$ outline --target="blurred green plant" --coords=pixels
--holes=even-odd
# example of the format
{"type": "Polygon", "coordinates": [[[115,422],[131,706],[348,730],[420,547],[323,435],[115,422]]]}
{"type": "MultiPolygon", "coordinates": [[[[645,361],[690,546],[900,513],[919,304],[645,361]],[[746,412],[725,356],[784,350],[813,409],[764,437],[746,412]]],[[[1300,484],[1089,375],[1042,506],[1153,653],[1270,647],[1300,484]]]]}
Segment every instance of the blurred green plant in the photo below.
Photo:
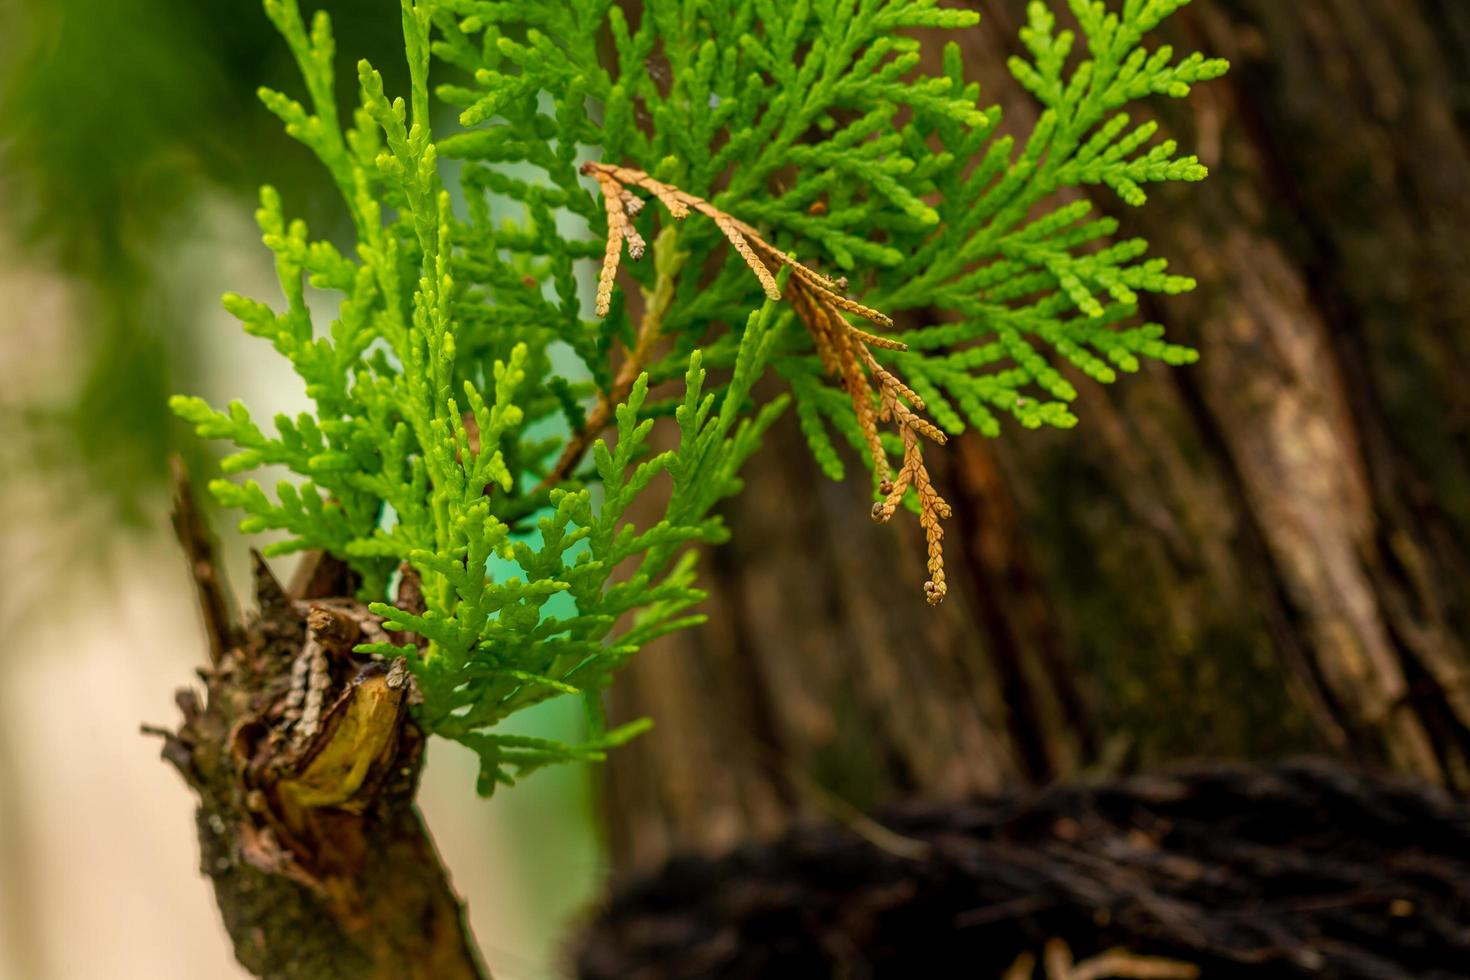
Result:
{"type": "MultiPolygon", "coordinates": [[[[4,232],[23,248],[27,260],[55,267],[74,288],[77,312],[73,391],[51,403],[19,406],[9,429],[26,437],[6,471],[11,479],[35,473],[36,465],[50,479],[70,477],[86,482],[92,528],[138,525],[165,484],[169,451],[197,452],[197,442],[179,440],[163,401],[182,379],[195,377],[197,335],[170,297],[167,265],[190,214],[210,188],[236,195],[251,192],[262,177],[310,190],[330,187],[306,157],[283,151],[290,144],[238,79],[284,79],[295,67],[275,42],[271,26],[252,4],[182,5],[161,0],[17,0],[0,12],[0,183],[8,203],[4,232]]],[[[370,0],[333,0],[355,49],[383,57],[400,43],[395,23],[371,15],[370,0]]],[[[326,223],[340,218],[327,193],[307,193],[306,205],[326,223]]]]}

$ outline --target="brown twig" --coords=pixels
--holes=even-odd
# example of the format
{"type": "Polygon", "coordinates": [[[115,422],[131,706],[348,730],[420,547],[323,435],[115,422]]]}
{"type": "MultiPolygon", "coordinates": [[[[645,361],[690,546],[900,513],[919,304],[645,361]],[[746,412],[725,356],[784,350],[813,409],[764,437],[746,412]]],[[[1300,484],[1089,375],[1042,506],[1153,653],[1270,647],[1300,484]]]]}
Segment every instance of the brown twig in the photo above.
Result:
{"type": "Polygon", "coordinates": [[[1047,943],[1045,954],[1047,980],[1157,980],[1195,980],[1200,974],[1199,966],[1174,960],[1138,955],[1122,949],[1112,949],[1081,962],[1075,962],[1072,952],[1065,940],[1054,938],[1047,943]]]}
{"type": "MultiPolygon", "coordinates": [[[[850,314],[881,327],[893,326],[890,318],[843,295],[847,281],[831,279],[798,262],[763,239],[754,228],[696,196],[632,168],[589,162],[581,170],[596,180],[602,192],[608,215],[608,240],[597,293],[597,315],[606,315],[624,242],[635,259],[641,255],[642,241],[629,219],[641,209],[641,200],[629,188],[641,188],[659,201],[676,220],[696,211],[714,222],[759,281],[768,299],[789,301],[810,334],[827,374],[837,379],[848,394],[884,499],[873,506],[873,519],[887,523],[911,487],[919,499],[920,523],[926,534],[928,580],[924,587],[930,605],[942,602],[948,590],[944,571],[942,522],[952,511],[933,486],[922,458],[921,437],[942,445],[947,440],[943,432],[919,414],[926,409],[921,398],[873,357],[872,349],[907,350],[903,343],[856,327],[847,319],[850,314]],[[903,443],[903,463],[895,479],[878,428],[886,422],[896,425],[903,443]],[[791,270],[784,291],[778,286],[777,275],[783,268],[791,270]]],[[[597,433],[603,429],[647,359],[644,330],[640,330],[639,341],[619,376],[625,387],[614,384],[538,490],[547,489],[566,477],[597,433]]]]}
{"type": "Polygon", "coordinates": [[[170,458],[174,496],[172,521],[176,536],[186,555],[206,630],[211,664],[219,664],[227,649],[237,641],[239,629],[221,567],[216,557],[214,540],[199,511],[186,467],[178,456],[170,458]]]}
{"type": "MultiPolygon", "coordinates": [[[[655,242],[655,261],[661,265],[653,289],[644,291],[645,307],[633,349],[628,350],[609,390],[603,394],[579,431],[574,434],[551,470],[533,492],[539,495],[566,480],[585,454],[594,439],[612,422],[616,407],[624,401],[651,358],[661,336],[664,318],[672,302],[679,269],[685,254],[677,251],[673,229],[666,229],[655,242]]],[[[605,297],[610,297],[612,277],[616,272],[622,240],[627,237],[635,260],[643,254],[643,239],[629,226],[614,220],[613,215],[623,216],[623,192],[604,185],[604,194],[611,194],[609,216],[609,247],[598,292],[598,315],[606,314],[605,297]]],[[[641,207],[641,198],[639,207],[627,209],[635,214],[641,207]]]]}

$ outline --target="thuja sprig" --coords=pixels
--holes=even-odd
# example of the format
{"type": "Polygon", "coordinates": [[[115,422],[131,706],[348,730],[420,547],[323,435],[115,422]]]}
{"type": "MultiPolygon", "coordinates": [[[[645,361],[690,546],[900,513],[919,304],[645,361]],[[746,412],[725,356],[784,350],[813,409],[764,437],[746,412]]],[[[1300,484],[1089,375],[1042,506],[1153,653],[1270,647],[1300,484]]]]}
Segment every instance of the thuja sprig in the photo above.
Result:
{"type": "MultiPolygon", "coordinates": [[[[417,712],[424,729],[474,748],[482,759],[482,791],[552,762],[593,758],[645,726],[603,731],[596,696],[631,654],[658,634],[697,623],[692,543],[722,541],[726,531],[711,509],[740,486],[736,475],[785,401],[752,410],[747,393],[768,362],[776,330],[770,305],[749,315],[722,392],[707,392],[700,354],[686,353],[678,446],[661,454],[651,451],[647,373],[625,363],[592,415],[579,419],[586,383],[554,371],[552,346],[567,333],[555,307],[524,297],[541,265],[504,269],[492,239],[514,252],[517,230],[496,227],[477,209],[457,217],[441,180],[428,109],[430,3],[403,0],[403,23],[411,73],[408,99],[390,98],[372,66],[359,65],[360,108],[344,132],[335,112],[331,23],[320,13],[307,28],[293,0],[268,0],[267,9],[298,56],[313,108],[273,92],[262,97],[333,172],[359,233],[355,254],[346,256],[285,216],[282,196],[267,188],[258,217],[266,245],[275,255],[285,308],[232,296],[225,303],[252,334],[268,339],[302,378],[316,411],[276,419],[274,434],[256,423],[243,403],[217,411],[199,398],[176,397],[172,408],[205,436],[230,440],[238,448],[224,468],[234,473],[272,464],[293,473],[270,492],[253,480],[211,484],[220,501],[246,511],[243,530],[285,532],[269,554],[320,548],[345,559],[360,578],[360,596],[377,619],[356,652],[405,659],[423,696],[417,712]],[[582,746],[504,735],[493,729],[511,713],[567,693],[586,698],[593,729],[582,746]],[[599,491],[580,486],[531,487],[566,438],[536,432],[561,421],[587,435],[599,491]],[[668,497],[638,526],[629,517],[634,501],[656,492],[659,474],[670,476],[668,497]],[[310,293],[340,294],[338,316],[325,331],[315,326],[310,293]],[[496,305],[492,288],[513,273],[521,302],[496,305]],[[412,584],[417,602],[389,603],[393,577],[412,584]],[[598,438],[612,422],[616,439],[598,438]]],[[[670,303],[684,255],[672,230],[655,241],[654,300],[642,322],[652,337],[670,303]]],[[[291,715],[309,717],[305,698],[291,715]]],[[[302,656],[304,681],[315,658],[302,656]]]]}
{"type": "MultiPolygon", "coordinates": [[[[924,74],[917,41],[900,34],[905,27],[961,29],[979,16],[924,0],[819,0],[798,4],[720,0],[694,5],[655,0],[633,19],[617,3],[445,0],[439,23],[445,59],[474,74],[475,85],[442,89],[471,130],[449,141],[470,172],[533,209],[554,199],[607,235],[588,257],[615,264],[625,244],[634,256],[644,247],[638,197],[608,192],[606,171],[577,187],[580,147],[679,190],[712,210],[710,224],[682,235],[689,255],[661,329],[667,343],[645,352],[654,378],[676,378],[680,360],[712,323],[735,324],[760,292],[771,295],[764,261],[743,256],[754,282],[731,263],[710,273],[712,250],[753,240],[720,216],[735,216],[759,238],[822,267],[848,271],[863,305],[921,319],[897,336],[905,349],[869,346],[868,355],[913,394],[895,401],[932,419],[936,432],[997,434],[1006,415],[1028,428],[1075,425],[1076,376],[1109,383],[1149,358],[1188,364],[1195,352],[1166,342],[1158,324],[1133,324],[1141,293],[1178,293],[1194,287],[1136,239],[1113,242],[1117,221],[1092,217],[1092,203],[1059,197],[1068,188],[1109,188],[1130,205],[1143,205],[1149,182],[1203,179],[1206,168],[1149,124],[1131,124],[1127,104],[1150,97],[1178,98],[1226,69],[1224,61],[1147,45],[1148,34],[1188,0],[1066,0],[1079,29],[1061,31],[1048,3],[1032,2],[1013,74],[1042,104],[1034,128],[1002,136],[1000,109],[984,105],[955,44],[945,47],[940,75],[924,74]],[[506,179],[496,169],[523,151],[554,186],[506,179]],[[594,41],[605,29],[615,56],[599,52],[594,41]],[[606,204],[598,210],[586,199],[594,189],[606,204]]],[[[942,503],[915,461],[923,441],[912,426],[873,453],[872,398],[857,397],[808,329],[808,347],[778,350],[773,366],[791,385],[801,426],[823,471],[839,479],[846,469],[831,432],[844,436],[871,470],[883,515],[905,502],[924,515],[933,567],[942,503]],[[888,500],[907,475],[906,501],[888,500]]],[[[647,336],[626,320],[605,273],[593,306],[597,350],[647,336]]],[[[731,347],[716,341],[705,353],[716,364],[731,347]]],[[[598,378],[606,403],[609,376],[598,378]]],[[[863,375],[878,376],[857,356],[863,375]]]]}
{"type": "Polygon", "coordinates": [[[262,91],[263,102],[331,173],[358,240],[346,251],[314,237],[274,190],[263,191],[258,219],[281,284],[279,305],[231,295],[225,307],[292,364],[314,408],[263,427],[239,402],[219,410],[196,398],[175,398],[173,409],[206,436],[233,442],[228,475],[274,466],[291,474],[271,491],[252,480],[214,482],[218,499],[245,512],[242,529],[280,535],[270,553],[322,548],[347,561],[381,623],[359,653],[405,657],[423,694],[421,724],[480,752],[484,790],[552,761],[593,757],[630,733],[603,731],[596,696],[626,659],[653,636],[697,622],[693,546],[726,536],[713,507],[739,489],[738,471],[787,399],[758,405],[752,386],[769,369],[788,381],[801,427],[826,474],[844,475],[833,432],[846,439],[873,475],[876,520],[913,508],[928,540],[928,601],[945,598],[942,521],[950,511],[926,471],[923,448],[972,427],[993,435],[1006,414],[1028,427],[1074,425],[1075,373],[1108,383],[1148,358],[1183,364],[1195,356],[1135,319],[1141,294],[1193,288],[1067,190],[1102,188],[1140,206],[1151,182],[1203,179],[1205,167],[1127,112],[1139,98],[1178,97],[1225,70],[1223,62],[1149,45],[1148,34],[1188,0],[1066,0],[1078,30],[1060,30],[1048,4],[1032,2],[1013,74],[1041,105],[1037,123],[1018,137],[1000,135],[1000,109],[983,105],[955,44],[945,46],[940,73],[926,74],[912,29],[960,30],[979,16],[926,0],[651,0],[624,8],[614,0],[400,0],[409,87],[395,98],[372,65],[358,65],[356,108],[342,112],[330,20],[302,17],[296,0],[264,0],[301,69],[306,98],[262,91]],[[582,747],[513,738],[494,729],[514,711],[568,693],[586,698],[593,724],[582,747]],[[623,271],[642,288],[641,305],[613,289],[623,251],[654,256],[623,271]],[[674,219],[698,212],[708,221],[669,223],[655,236],[640,213],[650,196],[674,219]],[[433,95],[462,110],[454,131],[434,133],[433,95]],[[672,415],[677,447],[657,453],[650,430],[672,415]],[[415,584],[421,603],[391,595],[393,580],[415,584]],[[321,297],[336,294],[339,307],[323,325],[321,297]]]}
{"type": "MultiPolygon", "coordinates": [[[[768,299],[787,299],[805,326],[828,373],[845,389],[864,436],[884,500],[874,504],[872,516],[882,524],[891,519],[910,487],[916,491],[928,550],[925,592],[930,604],[940,604],[947,593],[940,521],[950,516],[950,508],[933,486],[922,459],[921,436],[942,445],[947,440],[943,432],[919,414],[925,408],[922,398],[874,359],[872,348],[905,351],[905,344],[855,327],[845,316],[851,313],[880,327],[892,327],[891,318],[844,296],[846,280],[833,280],[805,266],[766,241],[753,227],[702,199],[632,168],[588,161],[581,171],[598,181],[608,213],[608,241],[598,284],[596,308],[600,316],[607,313],[624,244],[635,261],[643,255],[644,241],[627,217],[641,212],[644,200],[631,190],[639,187],[661,203],[676,221],[696,211],[713,222],[759,281],[768,299]],[[879,436],[878,423],[892,421],[900,431],[904,462],[894,478],[887,453],[879,436]],[[789,272],[783,291],[776,278],[783,269],[789,272]]],[[[642,350],[635,349],[628,363],[636,363],[642,350]]]]}

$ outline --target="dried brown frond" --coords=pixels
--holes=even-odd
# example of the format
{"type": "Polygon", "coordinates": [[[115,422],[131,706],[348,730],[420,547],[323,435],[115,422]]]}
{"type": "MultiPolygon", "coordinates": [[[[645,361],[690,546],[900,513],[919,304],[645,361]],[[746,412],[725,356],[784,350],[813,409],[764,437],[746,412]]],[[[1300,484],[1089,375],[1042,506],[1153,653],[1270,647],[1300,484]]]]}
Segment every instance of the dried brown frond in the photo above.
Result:
{"type": "Polygon", "coordinates": [[[853,335],[869,348],[876,348],[899,351],[907,351],[907,345],[895,339],[872,334],[857,327],[851,325],[849,328],[853,335]]]}
{"type": "Polygon", "coordinates": [[[630,225],[627,228],[625,233],[628,243],[628,250],[631,257],[636,261],[641,259],[645,253],[646,249],[646,243],[639,232],[630,225]]]}
{"type": "Polygon", "coordinates": [[[606,315],[624,241],[635,259],[642,255],[643,241],[628,221],[643,205],[631,188],[641,188],[660,202],[676,220],[694,211],[712,220],[754,274],[768,297],[787,300],[807,329],[826,372],[846,390],[869,452],[883,498],[873,506],[873,519],[884,524],[896,513],[910,487],[915,491],[920,507],[919,521],[926,535],[928,580],[924,589],[930,605],[940,604],[948,591],[943,563],[943,520],[951,516],[951,508],[935,489],[922,459],[922,439],[944,445],[946,435],[921,414],[926,408],[921,397],[875,359],[872,349],[907,351],[904,343],[852,326],[847,313],[881,327],[892,327],[892,319],[845,296],[846,279],[832,279],[802,264],[763,239],[753,227],[699,198],[632,168],[589,162],[581,170],[597,180],[605,201],[608,218],[608,244],[597,292],[597,315],[606,315]],[[897,429],[903,444],[903,463],[895,477],[879,434],[881,423],[890,423],[897,429]],[[791,271],[783,293],[778,286],[777,275],[783,267],[791,271]]]}
{"type": "Polygon", "coordinates": [[[737,224],[724,215],[711,208],[707,213],[712,212],[711,217],[755,275],[761,284],[766,295],[773,300],[779,300],[782,295],[772,271],[762,259],[756,255],[750,244],[750,237],[742,233],[737,224]]]}
{"type": "Polygon", "coordinates": [[[610,177],[600,174],[594,174],[604,197],[607,216],[608,233],[606,247],[595,302],[595,309],[598,316],[605,316],[610,310],[612,290],[620,260],[626,232],[630,226],[625,211],[622,188],[610,177]]]}

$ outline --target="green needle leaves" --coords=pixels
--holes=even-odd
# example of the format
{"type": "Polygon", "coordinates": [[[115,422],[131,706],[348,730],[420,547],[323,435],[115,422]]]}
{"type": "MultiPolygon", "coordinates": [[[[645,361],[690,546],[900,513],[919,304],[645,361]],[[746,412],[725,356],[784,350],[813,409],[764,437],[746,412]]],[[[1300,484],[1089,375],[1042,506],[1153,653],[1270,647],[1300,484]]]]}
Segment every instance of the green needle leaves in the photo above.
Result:
{"type": "Polygon", "coordinates": [[[849,446],[871,471],[880,521],[905,505],[919,513],[930,543],[931,602],[945,592],[938,521],[949,510],[921,464],[918,436],[935,443],[972,425],[993,435],[1006,415],[1026,426],[1071,426],[1076,375],[1107,383],[1149,358],[1184,364],[1195,356],[1134,319],[1141,294],[1193,288],[1067,190],[1095,188],[1142,206],[1150,183],[1202,180],[1206,169],[1127,111],[1140,98],[1178,98],[1225,71],[1224,62],[1149,46],[1146,35],[1187,0],[1068,0],[1076,30],[1061,30],[1048,4],[1033,2],[1012,73],[1040,104],[1037,125],[1020,138],[998,135],[1000,109],[983,105],[953,43],[928,75],[913,30],[964,30],[979,16],[927,0],[649,0],[626,9],[611,0],[400,0],[410,91],[394,98],[372,65],[359,64],[355,109],[342,112],[330,20],[303,17],[295,0],[266,0],[265,8],[298,61],[305,95],[262,91],[261,100],[331,173],[358,238],[349,253],[313,237],[272,188],[262,192],[258,221],[282,285],[279,305],[228,295],[225,308],[293,365],[314,409],[264,427],[238,402],[220,411],[192,397],[171,404],[202,436],[232,443],[227,474],[273,467],[290,474],[269,491],[254,480],[214,482],[219,500],[244,512],[243,529],[282,535],[272,552],[322,548],[347,560],[396,643],[367,645],[362,652],[407,656],[421,689],[420,724],[481,754],[483,791],[555,761],[595,758],[638,730],[602,731],[596,695],[636,649],[663,633],[699,622],[692,546],[725,538],[716,509],[787,399],[757,405],[752,386],[769,369],[788,381],[801,427],[825,473],[841,479],[849,446]],[[593,720],[589,743],[574,747],[501,733],[499,723],[547,697],[584,696],[593,720]],[[911,319],[895,341],[848,322],[877,310],[911,319]],[[406,609],[390,604],[395,578],[415,577],[423,602],[406,609]],[[665,207],[647,208],[628,189],[630,176],[665,207]],[[682,208],[713,219],[673,226],[682,208]],[[336,313],[324,318],[322,297],[336,294],[336,313]]]}

